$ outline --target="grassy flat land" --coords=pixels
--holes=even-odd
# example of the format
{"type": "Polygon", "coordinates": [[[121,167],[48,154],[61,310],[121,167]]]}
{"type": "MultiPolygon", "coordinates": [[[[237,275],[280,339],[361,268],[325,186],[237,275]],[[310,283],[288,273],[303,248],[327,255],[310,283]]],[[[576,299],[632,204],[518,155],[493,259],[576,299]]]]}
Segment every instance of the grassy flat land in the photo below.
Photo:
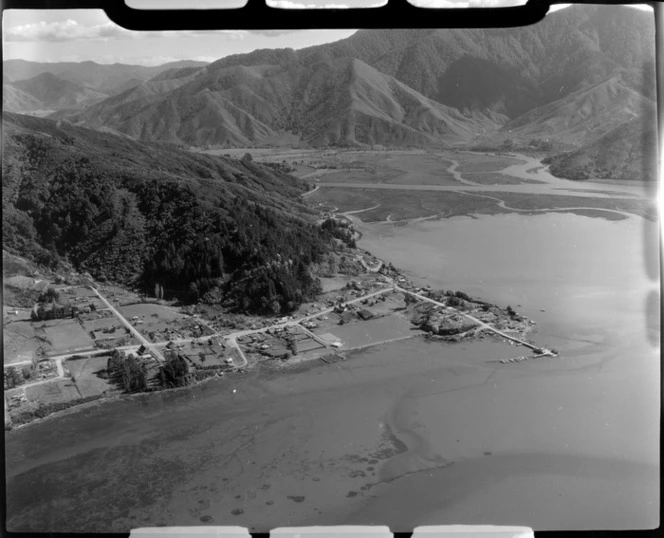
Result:
{"type": "Polygon", "coordinates": [[[17,362],[32,360],[35,355],[42,344],[37,338],[32,323],[20,321],[7,324],[4,327],[4,334],[3,338],[4,342],[4,364],[11,364],[17,362]]]}
{"type": "Polygon", "coordinates": [[[354,320],[349,323],[341,325],[337,324],[328,328],[320,328],[321,334],[326,333],[332,334],[336,337],[344,344],[342,349],[352,349],[381,343],[399,338],[413,336],[421,333],[414,330],[408,319],[394,314],[375,319],[365,321],[359,320],[354,320]]]}
{"type": "Polygon", "coordinates": [[[467,153],[458,152],[454,154],[454,160],[459,163],[459,171],[463,173],[495,172],[513,165],[518,164],[523,161],[515,158],[499,155],[501,156],[483,154],[467,153]]]}
{"type": "Polygon", "coordinates": [[[97,373],[106,369],[108,357],[92,357],[92,358],[72,360],[67,361],[67,365],[76,386],[81,396],[86,397],[98,395],[107,392],[119,392],[116,386],[107,380],[98,376],[97,373]]]}
{"type": "Polygon", "coordinates": [[[585,208],[590,208],[598,210],[603,209],[627,213],[640,216],[652,220],[656,219],[656,208],[652,200],[623,198],[601,198],[546,195],[533,195],[514,193],[491,193],[491,196],[495,196],[506,202],[507,206],[525,210],[535,210],[581,208],[573,211],[578,214],[586,214],[590,216],[600,216],[604,218],[611,218],[606,211],[590,211],[585,208]]]}
{"type": "Polygon", "coordinates": [[[94,348],[95,344],[78,320],[64,319],[66,320],[53,320],[34,325],[37,329],[42,328],[50,344],[50,351],[54,353],[66,353],[67,351],[82,348],[94,348]]]}
{"type": "Polygon", "coordinates": [[[463,178],[476,183],[491,185],[508,185],[529,183],[530,184],[538,184],[542,182],[534,180],[518,178],[504,174],[489,172],[469,173],[464,171],[463,178]]]}
{"type": "Polygon", "coordinates": [[[388,220],[395,221],[436,216],[447,217],[482,213],[489,214],[509,212],[497,206],[496,202],[487,198],[470,196],[456,192],[412,191],[357,189],[346,191],[342,189],[328,189],[322,188],[311,196],[311,201],[315,203],[325,203],[338,207],[340,212],[369,208],[380,205],[375,209],[354,215],[366,222],[375,222],[388,220]]]}
{"type": "Polygon", "coordinates": [[[64,379],[38,385],[34,386],[26,386],[25,393],[28,400],[46,404],[51,403],[69,402],[80,398],[81,396],[74,383],[69,379],[64,379]]]}
{"type": "MultiPolygon", "coordinates": [[[[370,153],[352,156],[357,159],[339,165],[354,166],[358,167],[328,171],[319,179],[323,182],[357,182],[402,184],[445,185],[459,185],[447,168],[454,164],[439,154],[412,154],[400,153],[396,154],[381,152],[379,153],[370,153]]],[[[339,160],[343,155],[335,157],[339,160]]]]}
{"type": "MultiPolygon", "coordinates": [[[[606,209],[640,216],[653,220],[656,215],[655,206],[648,200],[621,198],[599,198],[575,196],[540,194],[529,194],[502,192],[479,192],[467,193],[451,191],[446,192],[355,189],[346,191],[338,188],[321,188],[311,196],[310,201],[317,204],[327,204],[337,207],[340,212],[379,207],[353,215],[365,222],[394,221],[437,216],[441,218],[478,214],[495,214],[533,210],[554,210],[558,208],[569,209],[579,208],[606,209]],[[501,206],[502,201],[506,207],[501,206]]],[[[595,211],[587,215],[615,218],[606,212],[595,211]]]]}
{"type": "Polygon", "coordinates": [[[114,316],[112,317],[105,317],[98,319],[94,319],[86,320],[82,322],[83,326],[87,332],[91,332],[115,327],[118,328],[122,327],[121,322],[114,316]]]}

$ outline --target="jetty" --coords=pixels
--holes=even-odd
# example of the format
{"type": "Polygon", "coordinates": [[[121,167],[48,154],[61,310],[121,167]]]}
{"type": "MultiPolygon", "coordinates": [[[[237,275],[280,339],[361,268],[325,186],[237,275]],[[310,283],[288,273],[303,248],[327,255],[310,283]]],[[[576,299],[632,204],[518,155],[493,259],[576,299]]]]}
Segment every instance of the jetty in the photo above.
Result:
{"type": "MultiPolygon", "coordinates": [[[[480,328],[494,333],[501,337],[517,344],[528,348],[534,351],[537,357],[546,356],[557,356],[556,352],[521,339],[500,330],[470,314],[460,310],[454,309],[459,315],[463,316],[477,324],[480,328]]],[[[395,284],[394,287],[395,290],[419,299],[447,309],[452,308],[441,302],[437,301],[419,293],[405,289],[395,284]]]]}

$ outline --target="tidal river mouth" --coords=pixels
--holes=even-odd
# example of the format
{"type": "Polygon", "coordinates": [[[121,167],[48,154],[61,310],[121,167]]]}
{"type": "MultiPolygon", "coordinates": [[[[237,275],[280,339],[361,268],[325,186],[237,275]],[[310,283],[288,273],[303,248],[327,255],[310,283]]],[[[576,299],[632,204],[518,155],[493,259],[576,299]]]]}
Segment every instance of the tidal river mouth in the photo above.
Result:
{"type": "Polygon", "coordinates": [[[347,361],[278,374],[254,373],[245,378],[208,383],[188,390],[110,402],[12,432],[6,437],[8,525],[10,531],[121,532],[144,525],[244,525],[255,533],[292,525],[385,524],[402,533],[422,524],[477,523],[527,525],[539,530],[652,528],[658,525],[659,497],[659,329],[658,276],[648,272],[653,224],[635,217],[616,222],[568,214],[545,214],[536,216],[504,215],[422,222],[398,227],[387,224],[362,225],[362,247],[406,270],[413,279],[437,288],[458,289],[502,305],[508,304],[538,322],[535,342],[560,349],[561,357],[506,366],[489,361],[523,354],[512,346],[492,340],[447,344],[415,338],[356,351],[347,361]]]}

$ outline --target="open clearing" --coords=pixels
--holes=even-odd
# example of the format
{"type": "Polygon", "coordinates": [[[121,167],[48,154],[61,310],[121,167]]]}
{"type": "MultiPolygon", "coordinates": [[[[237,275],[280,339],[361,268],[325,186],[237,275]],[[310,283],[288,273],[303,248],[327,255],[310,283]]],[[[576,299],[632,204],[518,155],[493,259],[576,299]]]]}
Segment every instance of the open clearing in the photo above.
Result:
{"type": "Polygon", "coordinates": [[[476,153],[455,152],[453,159],[459,163],[458,169],[462,173],[470,173],[493,172],[499,171],[510,166],[524,162],[516,158],[504,155],[495,155],[476,153]]]}
{"type": "Polygon", "coordinates": [[[4,364],[10,364],[25,361],[31,361],[38,351],[42,344],[37,338],[32,323],[20,321],[7,324],[4,326],[3,347],[4,364]]]}
{"type": "Polygon", "coordinates": [[[64,379],[33,386],[26,385],[25,392],[26,396],[29,401],[33,401],[45,404],[52,403],[68,402],[74,400],[79,399],[81,396],[77,389],[75,384],[69,379],[64,379]]]}
{"type": "Polygon", "coordinates": [[[406,196],[402,190],[384,190],[358,189],[348,190],[333,188],[321,188],[311,196],[311,203],[328,204],[338,208],[339,212],[351,211],[364,208],[379,207],[354,215],[365,222],[394,221],[437,216],[444,217],[459,216],[479,213],[492,214],[510,211],[497,206],[496,202],[487,198],[473,197],[457,192],[406,191],[406,196]]]}
{"type": "MultiPolygon", "coordinates": [[[[363,212],[359,212],[354,216],[365,222],[398,221],[429,217],[442,218],[480,214],[488,215],[533,210],[553,210],[558,209],[573,210],[577,208],[586,215],[588,208],[597,210],[604,209],[638,215],[651,220],[655,218],[655,208],[650,200],[627,198],[600,198],[584,196],[484,191],[432,191],[377,189],[359,189],[321,188],[311,196],[310,202],[316,204],[326,204],[337,208],[339,212],[354,211],[364,208],[375,208],[363,212]]],[[[596,210],[591,216],[616,218],[596,210]]]]}
{"type": "Polygon", "coordinates": [[[107,392],[120,392],[115,385],[107,380],[100,378],[96,373],[106,369],[108,357],[103,356],[84,359],[68,360],[66,364],[69,370],[73,380],[81,396],[85,397],[97,395],[107,392]]]}
{"type": "Polygon", "coordinates": [[[331,333],[343,343],[343,349],[352,349],[371,345],[375,345],[392,340],[423,334],[419,331],[415,330],[407,318],[393,314],[379,318],[365,321],[357,320],[330,328],[331,333]]]}
{"type": "Polygon", "coordinates": [[[139,318],[158,317],[162,320],[167,321],[178,321],[188,317],[171,307],[154,303],[139,303],[125,306],[122,306],[118,309],[128,320],[137,315],[139,318]]]}
{"type": "Polygon", "coordinates": [[[320,279],[323,293],[326,293],[332,291],[340,290],[344,288],[348,282],[347,278],[337,277],[338,278],[319,277],[320,279]]]}
{"type": "Polygon", "coordinates": [[[478,173],[463,173],[463,178],[475,183],[491,185],[514,185],[527,183],[534,184],[540,184],[540,181],[518,178],[504,174],[491,172],[480,172],[478,173]]]}
{"type": "MultiPolygon", "coordinates": [[[[460,184],[448,170],[453,163],[440,155],[434,154],[387,154],[380,152],[347,155],[348,159],[359,159],[339,164],[334,164],[338,169],[325,170],[324,177],[317,177],[321,174],[312,174],[306,177],[324,182],[373,183],[444,185],[456,185],[460,184]]],[[[337,156],[337,161],[346,153],[337,156]]]]}
{"type": "Polygon", "coordinates": [[[78,320],[64,319],[66,320],[52,320],[35,325],[36,331],[43,330],[51,348],[47,352],[51,354],[62,354],[83,349],[91,349],[95,348],[94,342],[82,327],[78,320]]]}

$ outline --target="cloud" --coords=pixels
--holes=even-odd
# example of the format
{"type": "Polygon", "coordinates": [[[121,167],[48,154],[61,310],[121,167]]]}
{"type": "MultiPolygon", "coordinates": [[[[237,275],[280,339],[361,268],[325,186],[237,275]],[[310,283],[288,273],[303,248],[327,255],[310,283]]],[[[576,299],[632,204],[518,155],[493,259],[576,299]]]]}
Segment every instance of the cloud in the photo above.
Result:
{"type": "Polygon", "coordinates": [[[71,19],[65,21],[49,22],[42,21],[38,23],[28,24],[7,28],[4,32],[3,37],[6,42],[41,42],[46,41],[51,42],[81,40],[87,40],[104,41],[121,38],[135,38],[140,37],[140,33],[127,30],[111,22],[95,25],[82,25],[71,19]]]}
{"type": "Polygon", "coordinates": [[[81,24],[74,20],[70,19],[65,21],[49,22],[44,21],[12,27],[6,29],[3,36],[5,42],[53,42],[76,41],[107,41],[119,39],[169,38],[193,38],[212,34],[224,36],[230,39],[244,39],[247,35],[247,31],[243,30],[206,31],[202,30],[166,31],[130,31],[110,21],[95,25],[87,25],[81,24]]]}

